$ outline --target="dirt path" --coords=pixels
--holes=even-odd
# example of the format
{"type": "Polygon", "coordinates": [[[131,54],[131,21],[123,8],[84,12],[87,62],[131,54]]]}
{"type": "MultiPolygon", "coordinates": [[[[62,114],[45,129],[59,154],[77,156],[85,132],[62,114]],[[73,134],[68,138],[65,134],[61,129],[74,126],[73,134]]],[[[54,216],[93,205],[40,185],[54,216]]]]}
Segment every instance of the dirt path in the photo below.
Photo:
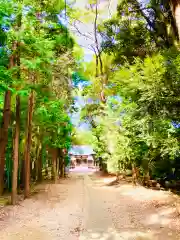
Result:
{"type": "MultiPolygon", "coordinates": [[[[93,238],[104,240],[118,240],[122,239],[131,240],[180,240],[180,216],[175,205],[175,200],[173,195],[167,192],[150,190],[139,186],[135,187],[131,184],[122,181],[119,185],[109,186],[105,181],[109,180],[104,178],[91,177],[92,181],[88,183],[89,190],[91,202],[89,209],[89,215],[86,222],[86,226],[89,234],[83,234],[81,239],[95,239],[93,238]],[[96,223],[94,227],[93,220],[96,223]],[[98,225],[99,229],[96,228],[98,225]]],[[[109,181],[113,181],[112,177],[109,181]]]]}
{"type": "Polygon", "coordinates": [[[130,240],[172,240],[180,239],[180,218],[177,212],[172,195],[166,192],[154,191],[140,187],[134,187],[130,184],[123,182],[119,185],[111,186],[107,186],[106,179],[93,176],[88,177],[85,173],[81,175],[78,172],[73,174],[71,179],[61,180],[59,184],[53,185],[52,184],[46,185],[46,191],[39,194],[23,202],[18,206],[5,208],[6,215],[2,217],[0,212],[0,239],[3,240],[33,240],[89,240],[93,239],[106,240],[119,240],[123,239],[130,240]]]}
{"type": "Polygon", "coordinates": [[[20,206],[16,206],[14,207],[10,206],[5,209],[6,215],[0,221],[0,239],[3,240],[54,240],[73,240],[78,239],[79,231],[82,221],[82,215],[84,200],[84,179],[74,175],[71,179],[61,180],[60,184],[53,185],[51,184],[46,186],[46,191],[35,196],[30,199],[23,201],[20,206]]]}

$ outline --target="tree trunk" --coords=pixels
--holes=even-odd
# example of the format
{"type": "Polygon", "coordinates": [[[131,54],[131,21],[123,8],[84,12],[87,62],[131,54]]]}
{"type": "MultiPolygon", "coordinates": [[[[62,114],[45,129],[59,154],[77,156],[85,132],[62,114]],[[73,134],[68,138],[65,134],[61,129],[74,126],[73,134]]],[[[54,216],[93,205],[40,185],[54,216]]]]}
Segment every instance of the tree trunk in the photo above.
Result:
{"type": "Polygon", "coordinates": [[[57,177],[59,180],[59,167],[60,163],[59,154],[59,149],[57,149],[57,161],[56,165],[57,173],[57,177]]]}
{"type": "Polygon", "coordinates": [[[5,153],[8,140],[8,128],[10,123],[11,115],[11,92],[9,89],[7,92],[6,90],[4,101],[4,109],[2,122],[0,130],[0,195],[2,195],[4,188],[4,180],[5,162],[5,153]]]}
{"type": "MultiPolygon", "coordinates": [[[[17,192],[18,171],[19,161],[19,148],[20,130],[20,97],[18,94],[16,97],[16,122],[14,140],[13,160],[13,164],[12,183],[12,187],[11,202],[14,206],[16,204],[17,192]]],[[[20,62],[20,39],[16,44],[17,53],[15,57],[16,63],[18,67],[17,75],[17,79],[20,79],[21,75],[20,68],[21,63],[20,62]]],[[[18,16],[17,21],[18,31],[20,30],[21,26],[22,13],[21,15],[21,12],[18,16]]]]}
{"type": "Polygon", "coordinates": [[[20,177],[20,188],[21,190],[24,189],[25,185],[25,162],[23,158],[21,162],[20,177]]]}
{"type": "Polygon", "coordinates": [[[59,167],[58,170],[59,173],[59,177],[61,177],[61,163],[62,159],[61,154],[61,149],[58,150],[59,166],[57,167],[59,167]]]}
{"type": "Polygon", "coordinates": [[[151,183],[150,182],[150,175],[149,170],[148,168],[145,172],[143,179],[143,185],[149,187],[151,183]]]}
{"type": "Polygon", "coordinates": [[[25,149],[25,187],[24,196],[25,198],[29,197],[30,193],[30,158],[31,144],[32,130],[32,126],[33,108],[33,91],[32,89],[30,96],[29,95],[28,111],[27,128],[26,144],[25,149]]]}
{"type": "Polygon", "coordinates": [[[53,172],[52,176],[53,174],[52,178],[56,184],[57,180],[57,171],[56,167],[57,163],[57,149],[53,149],[52,152],[52,174],[53,172]]]}
{"type": "Polygon", "coordinates": [[[19,154],[19,146],[20,128],[20,98],[17,94],[16,99],[16,124],[15,128],[14,143],[13,160],[13,168],[12,185],[12,189],[11,202],[14,206],[16,204],[17,192],[17,184],[18,172],[19,154]]]}
{"type": "Polygon", "coordinates": [[[36,167],[37,171],[36,170],[37,181],[40,182],[42,181],[42,147],[40,144],[38,151],[36,163],[36,167]]]}
{"type": "Polygon", "coordinates": [[[40,131],[38,126],[37,131],[37,137],[38,141],[37,142],[35,162],[35,179],[39,182],[43,181],[42,180],[42,152],[43,140],[43,136],[42,132],[40,135],[40,131]]]}
{"type": "Polygon", "coordinates": [[[60,171],[60,177],[63,177],[63,158],[61,156],[60,161],[59,167],[60,171]]]}
{"type": "Polygon", "coordinates": [[[100,98],[102,102],[102,103],[106,103],[106,100],[104,92],[104,86],[105,82],[104,84],[103,74],[104,76],[103,71],[103,64],[101,56],[101,52],[102,52],[100,49],[98,39],[97,32],[98,26],[97,28],[98,23],[97,25],[98,15],[98,1],[96,0],[95,5],[95,11],[94,28],[94,36],[96,49],[97,50],[93,49],[95,53],[96,59],[96,77],[100,76],[99,75],[98,73],[99,71],[97,70],[100,70],[101,83],[101,87],[100,98]]]}
{"type": "Polygon", "coordinates": [[[176,25],[178,30],[179,40],[180,38],[180,4],[179,0],[171,0],[170,2],[173,15],[176,22],[176,25]]]}
{"type": "MultiPolygon", "coordinates": [[[[14,206],[16,204],[17,192],[18,180],[18,176],[19,158],[19,148],[20,130],[20,97],[18,94],[16,97],[16,123],[14,137],[14,142],[13,157],[13,161],[12,180],[12,187],[11,202],[14,206]]],[[[14,43],[15,49],[16,49],[16,53],[14,61],[16,64],[18,68],[17,73],[17,79],[20,80],[21,76],[21,72],[20,68],[21,64],[20,59],[21,55],[20,46],[20,39],[18,39],[18,41],[14,43]]],[[[17,31],[19,32],[21,28],[22,13],[20,12],[17,16],[17,31]]]]}
{"type": "Polygon", "coordinates": [[[133,162],[132,165],[132,172],[133,184],[136,185],[139,177],[139,171],[138,166],[137,168],[133,162]]]}
{"type": "Polygon", "coordinates": [[[59,149],[59,163],[60,177],[64,177],[65,175],[65,168],[64,159],[64,155],[62,149],[59,149]]]}
{"type": "Polygon", "coordinates": [[[64,179],[65,175],[65,162],[63,157],[62,166],[62,176],[64,179]]]}
{"type": "MultiPolygon", "coordinates": [[[[2,195],[4,188],[4,180],[5,162],[5,156],[6,148],[8,141],[8,128],[10,123],[11,115],[11,91],[9,90],[8,89],[5,93],[4,99],[4,103],[3,116],[0,131],[0,195],[2,195]]],[[[16,43],[14,42],[12,46],[12,54],[10,58],[9,67],[9,69],[13,68],[15,64],[15,58],[14,51],[16,48],[16,43]]]]}

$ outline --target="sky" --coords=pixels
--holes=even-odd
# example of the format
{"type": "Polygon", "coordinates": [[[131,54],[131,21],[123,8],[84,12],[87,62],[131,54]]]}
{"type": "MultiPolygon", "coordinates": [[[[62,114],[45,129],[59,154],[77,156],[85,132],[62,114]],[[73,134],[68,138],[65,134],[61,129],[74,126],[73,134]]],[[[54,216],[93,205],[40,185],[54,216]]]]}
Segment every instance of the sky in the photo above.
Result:
{"type": "Polygon", "coordinates": [[[85,145],[81,145],[83,146],[74,146],[70,149],[69,153],[72,154],[77,155],[75,154],[84,155],[89,155],[94,154],[94,152],[91,146],[85,145]]]}
{"type": "Polygon", "coordinates": [[[77,127],[78,127],[79,130],[87,130],[89,129],[89,125],[87,123],[83,122],[80,123],[79,120],[80,120],[80,109],[85,105],[85,103],[83,99],[83,97],[79,96],[76,97],[75,108],[76,106],[79,110],[77,113],[73,113],[71,117],[71,120],[73,124],[77,127]]]}

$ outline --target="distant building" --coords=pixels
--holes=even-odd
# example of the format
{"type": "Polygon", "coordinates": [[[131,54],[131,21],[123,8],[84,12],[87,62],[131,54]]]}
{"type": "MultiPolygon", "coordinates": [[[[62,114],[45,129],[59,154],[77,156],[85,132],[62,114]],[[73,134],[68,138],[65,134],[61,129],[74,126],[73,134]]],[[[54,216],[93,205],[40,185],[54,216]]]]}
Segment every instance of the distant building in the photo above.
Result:
{"type": "Polygon", "coordinates": [[[91,146],[83,145],[81,146],[74,146],[70,149],[69,154],[71,158],[71,163],[75,165],[75,166],[77,165],[88,164],[86,165],[90,166],[94,165],[94,157],[95,153],[92,148],[91,146]]]}

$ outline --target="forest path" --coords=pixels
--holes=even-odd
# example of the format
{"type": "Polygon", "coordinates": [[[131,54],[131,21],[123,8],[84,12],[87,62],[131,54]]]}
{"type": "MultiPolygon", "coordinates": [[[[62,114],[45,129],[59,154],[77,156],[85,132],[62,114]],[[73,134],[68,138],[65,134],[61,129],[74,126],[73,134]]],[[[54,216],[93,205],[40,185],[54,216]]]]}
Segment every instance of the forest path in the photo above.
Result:
{"type": "Polygon", "coordinates": [[[57,184],[49,184],[45,185],[45,190],[29,199],[22,202],[17,206],[9,206],[4,209],[5,216],[2,216],[2,211],[0,211],[0,240],[31,240],[29,239],[37,240],[90,240],[94,239],[103,240],[119,240],[123,239],[130,240],[167,240],[180,239],[180,218],[174,205],[175,201],[173,195],[167,192],[156,191],[139,187],[135,187],[125,182],[118,185],[107,186],[107,181],[112,181],[112,178],[103,178],[95,174],[91,175],[86,168],[81,172],[76,169],[69,179],[62,180],[57,184]]]}
{"type": "Polygon", "coordinates": [[[84,178],[78,174],[74,174],[69,178],[65,179],[61,179],[58,184],[46,184],[44,188],[42,185],[42,192],[35,195],[30,198],[23,201],[19,205],[15,206],[8,206],[3,209],[4,215],[2,217],[2,211],[0,211],[0,239],[3,240],[70,240],[76,240],[79,234],[79,230],[81,226],[82,218],[82,213],[84,206],[84,178]]]}
{"type": "Polygon", "coordinates": [[[82,232],[79,239],[82,240],[90,240],[94,239],[103,240],[165,240],[180,240],[180,217],[179,210],[176,204],[179,198],[169,192],[151,190],[140,186],[135,186],[122,180],[120,184],[112,184],[114,179],[112,177],[108,178],[91,175],[88,181],[86,179],[86,197],[87,207],[85,222],[84,232],[82,232]]]}

